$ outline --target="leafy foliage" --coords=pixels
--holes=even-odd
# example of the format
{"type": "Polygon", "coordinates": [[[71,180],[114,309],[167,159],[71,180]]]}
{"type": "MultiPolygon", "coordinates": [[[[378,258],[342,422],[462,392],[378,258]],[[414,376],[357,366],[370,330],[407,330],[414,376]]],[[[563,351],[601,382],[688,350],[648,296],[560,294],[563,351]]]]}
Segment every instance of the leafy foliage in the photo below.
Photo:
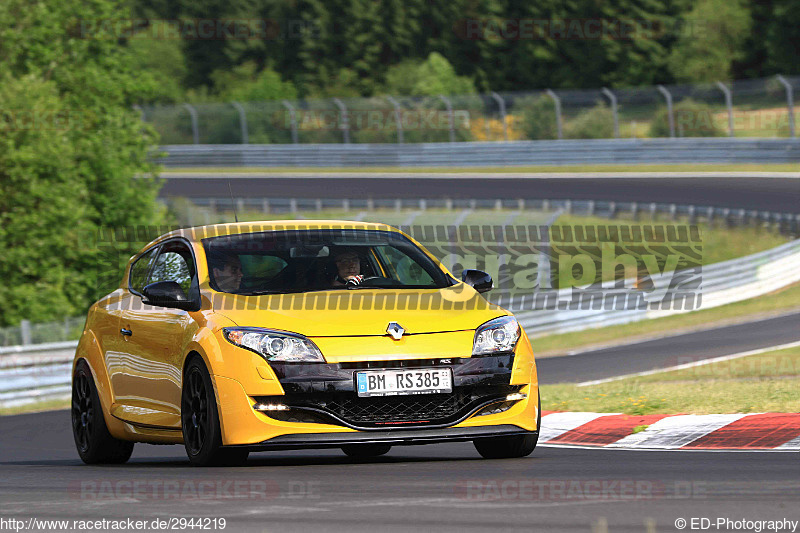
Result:
{"type": "Polygon", "coordinates": [[[426,2],[422,0],[298,0],[292,3],[269,0],[129,0],[133,16],[160,21],[176,19],[186,21],[267,21],[272,30],[264,38],[184,38],[181,58],[168,51],[166,45],[149,46],[132,39],[131,47],[150,50],[154,71],[162,73],[174,62],[174,77],[181,80],[184,90],[203,99],[223,100],[228,94],[218,83],[227,79],[220,73],[235,72],[241,65],[251,65],[248,80],[269,72],[259,85],[279,89],[290,82],[301,98],[371,96],[392,91],[399,95],[430,94],[451,88],[441,80],[467,78],[478,91],[634,86],[681,81],[702,81],[784,73],[795,73],[798,8],[793,0],[618,0],[612,3],[589,0],[522,2],[507,0],[454,0],[450,2],[426,2]],[[443,73],[438,56],[452,67],[453,74],[443,73]]]}
{"type": "Polygon", "coordinates": [[[385,91],[388,94],[404,96],[425,96],[474,94],[476,90],[473,82],[469,78],[457,75],[453,67],[446,58],[436,52],[432,52],[424,62],[412,61],[407,61],[389,69],[385,91]]]}
{"type": "MultiPolygon", "coordinates": [[[[98,264],[103,254],[92,236],[96,237],[100,228],[119,228],[136,224],[159,223],[161,219],[155,200],[158,184],[151,178],[134,176],[152,174],[156,168],[147,158],[156,141],[151,131],[144,127],[132,106],[140,101],[159,97],[158,85],[148,73],[133,72],[131,51],[114,40],[90,38],[79,29],[81,20],[114,19],[120,6],[113,0],[41,0],[37,2],[7,0],[0,5],[0,108],[5,113],[0,147],[0,245],[5,259],[0,263],[0,302],[0,325],[13,324],[24,318],[39,321],[82,313],[88,304],[109,289],[98,264]]],[[[127,256],[137,247],[137,243],[122,243],[112,253],[127,256]]]]}
{"type": "Polygon", "coordinates": [[[520,127],[524,133],[527,139],[533,140],[550,139],[556,139],[558,134],[555,107],[554,101],[548,96],[543,95],[538,97],[529,97],[521,99],[515,103],[514,109],[516,113],[520,115],[520,127]],[[521,109],[521,113],[517,110],[521,109]]]}
{"type": "Polygon", "coordinates": [[[669,58],[670,69],[679,81],[702,82],[712,82],[722,80],[727,80],[731,77],[733,63],[744,57],[743,45],[750,30],[751,22],[750,12],[742,0],[698,0],[691,12],[686,17],[688,31],[683,32],[674,47],[669,58]]]}
{"type": "Polygon", "coordinates": [[[599,103],[593,107],[583,111],[565,126],[565,137],[576,139],[591,139],[612,138],[614,135],[614,119],[612,110],[604,103],[599,103]]]}

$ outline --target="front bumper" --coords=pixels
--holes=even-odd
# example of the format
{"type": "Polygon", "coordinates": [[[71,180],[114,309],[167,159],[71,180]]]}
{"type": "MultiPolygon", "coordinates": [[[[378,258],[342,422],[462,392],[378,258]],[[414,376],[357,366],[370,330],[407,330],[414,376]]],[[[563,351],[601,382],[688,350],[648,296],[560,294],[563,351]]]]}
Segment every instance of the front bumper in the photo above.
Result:
{"type": "Polygon", "coordinates": [[[510,385],[514,356],[506,354],[481,358],[409,360],[310,365],[273,364],[273,368],[285,391],[285,395],[253,397],[257,404],[280,404],[290,407],[288,411],[268,412],[267,416],[281,421],[323,423],[343,426],[359,430],[380,430],[392,427],[450,427],[479,412],[485,407],[503,401],[508,394],[520,392],[521,385],[510,385]],[[387,396],[366,398],[358,396],[355,390],[355,373],[366,370],[416,369],[414,368],[449,368],[453,376],[453,393],[387,396]]]}
{"type": "Polygon", "coordinates": [[[538,389],[534,365],[530,367],[529,380],[514,379],[516,368],[513,361],[518,355],[508,355],[490,357],[410,361],[361,362],[314,365],[271,365],[286,394],[267,397],[247,394],[241,384],[233,379],[215,376],[224,446],[244,445],[261,449],[285,449],[338,447],[344,444],[364,442],[380,442],[393,444],[418,444],[432,442],[452,441],[537,432],[538,389]],[[453,371],[453,397],[466,398],[448,412],[441,411],[444,405],[435,406],[432,417],[405,412],[382,418],[366,417],[377,405],[385,415],[386,403],[411,401],[426,404],[437,399],[432,395],[382,397],[384,399],[358,398],[354,388],[354,373],[361,370],[384,368],[450,366],[453,371]],[[479,414],[498,405],[509,392],[519,392],[528,396],[504,406],[505,410],[491,414],[479,414]],[[264,413],[254,409],[254,404],[272,402],[290,406],[290,410],[264,413]],[[312,417],[295,416],[299,413],[312,417]]]}
{"type": "Polygon", "coordinates": [[[345,445],[362,444],[411,445],[452,442],[461,442],[484,438],[519,436],[537,434],[512,425],[496,425],[498,426],[457,427],[442,429],[387,430],[383,431],[343,433],[313,433],[281,435],[260,443],[247,445],[229,446],[237,448],[246,448],[252,451],[337,448],[345,445]]]}

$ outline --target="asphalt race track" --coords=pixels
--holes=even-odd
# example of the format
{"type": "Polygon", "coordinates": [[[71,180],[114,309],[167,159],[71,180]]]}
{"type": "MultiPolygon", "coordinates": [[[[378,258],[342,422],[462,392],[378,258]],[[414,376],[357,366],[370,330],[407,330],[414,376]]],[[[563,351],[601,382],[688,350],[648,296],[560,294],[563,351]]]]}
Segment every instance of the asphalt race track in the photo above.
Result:
{"type": "Polygon", "coordinates": [[[282,198],[383,198],[397,199],[412,198],[481,198],[603,200],[670,203],[766,210],[777,212],[800,213],[800,178],[726,178],[714,177],[674,178],[528,177],[522,173],[514,176],[489,173],[467,178],[452,174],[447,177],[432,173],[405,175],[401,178],[366,173],[340,174],[336,177],[312,177],[287,174],[231,174],[224,176],[185,173],[178,176],[163,174],[165,182],[159,194],[163,197],[207,198],[212,197],[227,198],[229,179],[234,196],[282,198]]]}
{"type": "MultiPolygon", "coordinates": [[[[564,382],[581,382],[646,371],[763,348],[800,341],[800,313],[793,313],[784,316],[704,330],[630,344],[582,352],[572,355],[537,359],[537,366],[540,382],[544,384],[564,382]]],[[[535,352],[536,340],[531,340],[535,352]]]]}
{"type": "Polygon", "coordinates": [[[0,418],[0,515],[4,517],[72,520],[107,519],[227,518],[227,531],[475,531],[479,530],[552,531],[677,531],[673,525],[678,518],[798,519],[797,502],[800,498],[800,482],[797,453],[640,452],[541,447],[526,459],[482,460],[469,443],[394,448],[387,456],[367,461],[354,460],[337,451],[274,452],[253,455],[244,468],[199,469],[188,466],[182,447],[138,445],[130,463],[122,466],[89,467],[81,464],[73,447],[67,410],[0,418]]]}
{"type": "MultiPolygon", "coordinates": [[[[800,498],[800,467],[796,453],[675,451],[663,452],[540,447],[526,459],[482,460],[469,442],[395,448],[385,457],[363,461],[351,459],[336,450],[254,453],[245,467],[204,469],[190,467],[181,446],[157,446],[138,444],[131,462],[122,466],[88,467],[81,463],[74,449],[67,410],[0,418],[0,517],[72,520],[107,519],[225,518],[231,531],[394,531],[423,530],[464,531],[493,529],[538,531],[610,531],[677,531],[674,524],[678,518],[798,519],[797,502],[800,498]]],[[[798,340],[798,313],[784,316],[538,361],[541,382],[578,381],[677,364],[677,357],[700,359],[798,340]]]]}
{"type": "MultiPolygon", "coordinates": [[[[190,467],[181,446],[137,445],[132,459],[127,465],[89,467],[81,463],[74,448],[68,410],[33,414],[0,417],[0,515],[3,519],[114,520],[124,519],[225,518],[227,531],[481,531],[488,530],[527,531],[634,532],[677,531],[676,521],[696,519],[767,520],[800,520],[800,459],[796,452],[639,451],[540,447],[528,459],[482,460],[469,442],[395,448],[385,457],[367,460],[350,459],[338,450],[254,453],[245,467],[204,469],[190,467]]],[[[670,179],[495,178],[462,180],[450,178],[379,180],[361,174],[333,186],[327,178],[266,177],[235,177],[233,195],[316,198],[323,189],[326,197],[488,197],[561,198],[672,202],[800,213],[800,181],[786,178],[724,180],[714,178],[670,179]]],[[[537,361],[541,383],[583,381],[642,371],[800,340],[799,313],[745,323],[537,361]]],[[[161,196],[226,197],[227,178],[168,178],[161,196]]],[[[706,530],[748,530],[731,526],[706,530]]]]}

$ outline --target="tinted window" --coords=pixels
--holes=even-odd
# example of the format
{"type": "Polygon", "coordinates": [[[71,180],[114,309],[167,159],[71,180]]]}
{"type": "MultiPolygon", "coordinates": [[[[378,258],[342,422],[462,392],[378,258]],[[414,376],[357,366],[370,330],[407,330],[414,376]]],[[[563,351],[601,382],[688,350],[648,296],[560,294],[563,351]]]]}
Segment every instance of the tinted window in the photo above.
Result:
{"type": "Polygon", "coordinates": [[[187,297],[194,273],[194,267],[191,253],[185,244],[178,242],[174,242],[165,244],[160,253],[153,268],[148,284],[163,281],[175,281],[180,285],[187,297]]]}
{"type": "Polygon", "coordinates": [[[218,291],[247,294],[314,291],[341,288],[344,280],[359,274],[365,278],[364,287],[395,288],[441,288],[452,284],[448,277],[422,250],[401,234],[382,230],[332,229],[257,232],[203,239],[208,260],[211,286],[218,291]]]}
{"type": "Polygon", "coordinates": [[[151,264],[157,250],[157,246],[146,252],[138,259],[133,264],[130,271],[129,283],[130,289],[138,293],[142,292],[143,288],[146,284],[147,276],[149,272],[151,264]]]}
{"type": "Polygon", "coordinates": [[[391,277],[407,285],[433,285],[434,281],[430,274],[423,269],[420,264],[398,249],[391,246],[379,246],[375,249],[384,262],[391,277]]]}

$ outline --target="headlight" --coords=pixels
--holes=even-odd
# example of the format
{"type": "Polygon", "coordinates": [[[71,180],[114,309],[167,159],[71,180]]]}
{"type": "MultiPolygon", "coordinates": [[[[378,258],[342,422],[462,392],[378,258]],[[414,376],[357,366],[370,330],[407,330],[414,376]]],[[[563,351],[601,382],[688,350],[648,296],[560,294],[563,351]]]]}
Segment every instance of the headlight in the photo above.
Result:
{"type": "Polygon", "coordinates": [[[291,362],[313,362],[324,363],[325,361],[320,351],[314,343],[302,335],[257,328],[223,328],[223,334],[228,341],[235,345],[258,353],[268,361],[291,362]]]}
{"type": "Polygon", "coordinates": [[[507,316],[494,319],[485,323],[478,328],[475,335],[472,356],[493,354],[513,351],[520,336],[520,328],[516,319],[512,316],[507,316]]]}

